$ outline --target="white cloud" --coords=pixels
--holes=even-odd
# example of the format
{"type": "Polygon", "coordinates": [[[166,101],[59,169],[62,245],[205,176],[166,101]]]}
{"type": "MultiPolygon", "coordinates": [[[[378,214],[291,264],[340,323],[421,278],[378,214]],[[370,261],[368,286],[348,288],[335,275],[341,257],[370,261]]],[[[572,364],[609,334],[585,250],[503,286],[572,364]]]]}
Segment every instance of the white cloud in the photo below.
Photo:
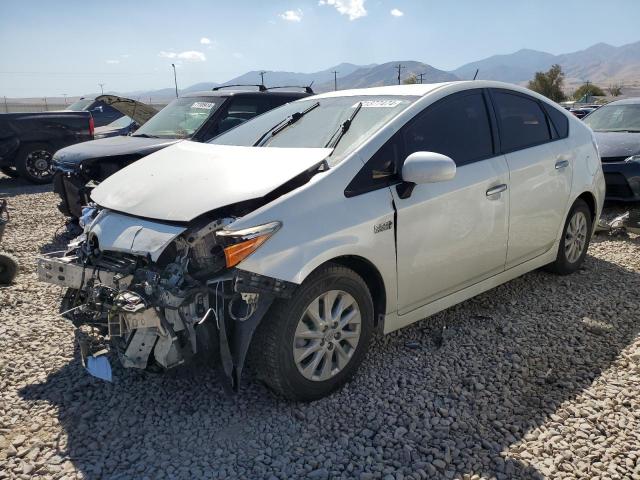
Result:
{"type": "Polygon", "coordinates": [[[238,52],[234,52],[232,55],[233,57],[237,59],[241,59],[245,57],[244,56],[242,53],[238,52]]]}
{"type": "Polygon", "coordinates": [[[180,59],[192,62],[202,62],[206,61],[206,57],[204,53],[197,51],[185,51],[180,53],[168,51],[160,51],[158,55],[159,57],[171,59],[180,59]]]}
{"type": "Polygon", "coordinates": [[[278,16],[284,20],[294,22],[300,22],[302,19],[303,13],[301,9],[296,9],[298,10],[288,10],[278,16]]]}
{"type": "Polygon", "coordinates": [[[354,20],[363,17],[367,15],[367,11],[364,5],[366,0],[319,0],[318,5],[322,6],[327,5],[334,6],[339,13],[343,15],[348,15],[350,20],[354,20]]]}
{"type": "Polygon", "coordinates": [[[200,40],[200,44],[206,45],[210,45],[212,42],[209,38],[205,37],[202,37],[200,40]]]}
{"type": "Polygon", "coordinates": [[[120,62],[120,60],[114,59],[110,59],[106,60],[106,63],[109,64],[119,64],[120,62]]]}
{"type": "Polygon", "coordinates": [[[404,16],[404,12],[396,8],[395,8],[390,11],[391,16],[400,17],[404,16]]]}

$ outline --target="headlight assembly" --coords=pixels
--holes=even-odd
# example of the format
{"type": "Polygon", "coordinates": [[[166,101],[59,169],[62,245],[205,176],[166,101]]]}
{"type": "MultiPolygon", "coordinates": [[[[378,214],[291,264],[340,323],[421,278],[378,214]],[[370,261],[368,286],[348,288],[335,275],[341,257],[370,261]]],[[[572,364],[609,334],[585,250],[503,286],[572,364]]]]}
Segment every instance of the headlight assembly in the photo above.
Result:
{"type": "Polygon", "coordinates": [[[240,230],[221,230],[216,233],[216,237],[223,246],[227,269],[238,264],[254,252],[276,232],[281,228],[281,222],[276,221],[270,223],[240,230]]]}

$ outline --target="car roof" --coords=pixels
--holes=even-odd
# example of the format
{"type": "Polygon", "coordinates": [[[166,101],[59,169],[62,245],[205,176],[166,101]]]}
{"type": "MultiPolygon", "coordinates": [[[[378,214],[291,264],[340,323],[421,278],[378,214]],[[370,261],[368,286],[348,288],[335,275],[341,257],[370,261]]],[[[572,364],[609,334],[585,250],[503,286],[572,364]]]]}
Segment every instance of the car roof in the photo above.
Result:
{"type": "Polygon", "coordinates": [[[640,104],[640,97],[630,97],[632,98],[627,98],[619,100],[614,101],[607,104],[606,103],[607,106],[611,105],[615,105],[640,104]]]}
{"type": "Polygon", "coordinates": [[[483,80],[469,80],[465,81],[458,81],[424,84],[416,84],[385,86],[346,90],[341,90],[323,93],[315,96],[312,98],[326,98],[348,96],[383,96],[387,95],[400,96],[424,96],[434,91],[444,87],[457,85],[462,86],[466,85],[470,88],[499,88],[522,92],[531,95],[536,95],[532,91],[520,86],[503,82],[483,80]]]}
{"type": "Polygon", "coordinates": [[[248,96],[265,95],[271,97],[302,98],[307,97],[310,95],[304,92],[286,91],[274,91],[242,90],[227,89],[229,90],[218,90],[214,91],[212,90],[206,91],[192,92],[181,95],[182,98],[203,97],[220,97],[243,96],[248,96]]]}

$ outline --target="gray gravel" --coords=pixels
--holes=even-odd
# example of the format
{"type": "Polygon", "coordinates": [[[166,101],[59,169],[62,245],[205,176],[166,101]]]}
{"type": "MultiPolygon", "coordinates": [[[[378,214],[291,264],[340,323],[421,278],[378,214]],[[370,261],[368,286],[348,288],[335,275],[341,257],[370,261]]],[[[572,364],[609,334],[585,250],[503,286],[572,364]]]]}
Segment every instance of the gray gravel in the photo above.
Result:
{"type": "Polygon", "coordinates": [[[55,250],[65,239],[54,235],[64,222],[47,187],[15,187],[16,181],[0,177],[0,193],[9,191],[13,220],[0,247],[16,255],[22,264],[15,285],[0,289],[0,478],[349,478],[372,479],[479,478],[640,479],[640,237],[597,238],[593,243],[583,272],[562,279],[543,272],[531,273],[412,327],[375,341],[356,379],[335,395],[308,405],[285,402],[249,378],[236,400],[226,398],[213,373],[205,370],[154,375],[115,368],[116,383],[107,384],[85,375],[75,350],[71,325],[56,316],[60,289],[36,282],[33,259],[42,250],[55,250]]]}

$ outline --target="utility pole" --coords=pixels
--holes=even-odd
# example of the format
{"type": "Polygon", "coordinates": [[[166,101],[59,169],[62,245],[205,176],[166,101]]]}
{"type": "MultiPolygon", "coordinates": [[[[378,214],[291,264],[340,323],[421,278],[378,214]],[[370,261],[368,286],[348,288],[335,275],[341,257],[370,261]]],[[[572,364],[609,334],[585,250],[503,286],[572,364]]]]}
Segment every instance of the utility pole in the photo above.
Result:
{"type": "Polygon", "coordinates": [[[261,85],[265,85],[264,80],[264,75],[268,72],[266,71],[260,71],[259,74],[261,77],[261,85]]]}
{"type": "Polygon", "coordinates": [[[330,72],[334,74],[334,90],[337,91],[337,73],[340,73],[337,71],[330,72]]]}
{"type": "Polygon", "coordinates": [[[174,81],[176,98],[178,98],[178,94],[177,77],[175,64],[172,63],[171,66],[172,64],[174,75],[174,81]]]}
{"type": "Polygon", "coordinates": [[[64,98],[64,104],[67,105],[67,97],[68,95],[64,93],[62,94],[61,94],[64,98]]]}
{"type": "Polygon", "coordinates": [[[473,80],[476,80],[479,72],[479,69],[476,69],[475,76],[474,74],[473,80]]]}
{"type": "Polygon", "coordinates": [[[46,97],[43,98],[45,106],[45,111],[48,111],[48,105],[46,97]]]}
{"type": "Polygon", "coordinates": [[[420,77],[420,84],[424,83],[423,82],[423,76],[427,74],[425,73],[419,73],[416,75],[420,77]]]}
{"type": "Polygon", "coordinates": [[[407,67],[400,64],[399,63],[398,65],[393,68],[396,68],[398,71],[397,77],[398,83],[399,86],[401,83],[401,70],[407,67]]]}
{"type": "Polygon", "coordinates": [[[104,93],[103,88],[103,86],[106,84],[102,83],[97,84],[100,86],[101,90],[101,95],[105,94],[104,93]]]}
{"type": "Polygon", "coordinates": [[[8,113],[9,113],[8,109],[7,98],[8,97],[4,96],[5,112],[8,113]]]}

